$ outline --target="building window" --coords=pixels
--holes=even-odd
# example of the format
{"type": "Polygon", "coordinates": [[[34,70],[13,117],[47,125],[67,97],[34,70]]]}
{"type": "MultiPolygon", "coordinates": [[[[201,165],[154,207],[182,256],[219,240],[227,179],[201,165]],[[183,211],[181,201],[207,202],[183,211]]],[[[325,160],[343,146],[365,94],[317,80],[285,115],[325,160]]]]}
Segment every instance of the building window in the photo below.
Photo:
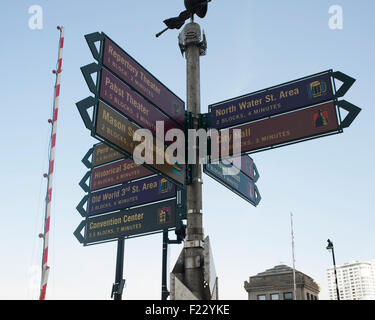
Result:
{"type": "Polygon", "coordinates": [[[266,295],[257,295],[257,300],[266,300],[266,295]]]}
{"type": "Polygon", "coordinates": [[[273,300],[279,300],[279,294],[277,293],[272,294],[270,296],[272,301],[273,300]]]}
{"type": "Polygon", "coordinates": [[[310,295],[311,294],[307,293],[307,300],[310,300],[310,295]]]}
{"type": "Polygon", "coordinates": [[[283,293],[283,296],[284,300],[293,300],[293,293],[289,292],[285,293],[283,293]]]}

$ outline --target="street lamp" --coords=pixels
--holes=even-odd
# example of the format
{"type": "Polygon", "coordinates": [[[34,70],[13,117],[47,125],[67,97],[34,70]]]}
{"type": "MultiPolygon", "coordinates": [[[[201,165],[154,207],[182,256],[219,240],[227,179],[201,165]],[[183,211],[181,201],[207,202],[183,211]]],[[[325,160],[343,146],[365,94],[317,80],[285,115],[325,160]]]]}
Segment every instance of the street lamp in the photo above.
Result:
{"type": "Polygon", "coordinates": [[[337,275],[335,259],[334,250],[333,242],[329,239],[327,240],[328,244],[326,248],[328,250],[332,250],[333,263],[334,267],[335,281],[336,284],[337,300],[340,300],[338,284],[337,275]]]}

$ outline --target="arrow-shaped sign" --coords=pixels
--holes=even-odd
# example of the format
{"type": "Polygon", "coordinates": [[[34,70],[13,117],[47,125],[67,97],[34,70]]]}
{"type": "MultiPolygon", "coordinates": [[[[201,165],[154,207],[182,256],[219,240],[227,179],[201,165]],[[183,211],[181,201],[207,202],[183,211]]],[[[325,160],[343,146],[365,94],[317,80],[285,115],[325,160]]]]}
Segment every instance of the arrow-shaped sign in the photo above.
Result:
{"type": "Polygon", "coordinates": [[[86,154],[81,161],[88,169],[91,169],[92,165],[92,164],[89,159],[93,154],[93,152],[94,148],[90,148],[86,154]]]}
{"type": "Polygon", "coordinates": [[[84,219],[79,225],[76,230],[75,230],[73,234],[74,234],[74,235],[81,244],[85,244],[85,239],[82,235],[81,232],[85,226],[86,225],[86,221],[84,219]]]}
{"type": "Polygon", "coordinates": [[[343,83],[340,88],[336,91],[335,97],[338,98],[343,97],[351,87],[354,83],[356,80],[353,78],[339,71],[337,71],[332,73],[333,78],[343,82],[343,83]]]}
{"type": "Polygon", "coordinates": [[[255,203],[256,207],[260,202],[261,200],[261,196],[260,193],[256,184],[254,185],[255,191],[255,203]]]}
{"type": "Polygon", "coordinates": [[[337,106],[347,111],[348,111],[348,113],[345,118],[341,121],[340,126],[341,129],[348,128],[361,111],[361,108],[358,107],[352,104],[345,100],[342,100],[337,102],[337,106]]]}
{"type": "Polygon", "coordinates": [[[88,109],[92,107],[95,107],[96,103],[96,99],[90,96],[76,103],[76,105],[83,121],[87,129],[88,129],[91,131],[93,129],[93,125],[92,120],[88,112],[88,109]]]}
{"type": "Polygon", "coordinates": [[[85,195],[77,206],[76,208],[78,212],[79,212],[82,217],[86,217],[87,216],[86,209],[85,211],[84,207],[87,202],[89,198],[89,195],[85,195]]]}
{"type": "Polygon", "coordinates": [[[95,95],[97,95],[98,91],[98,86],[99,82],[95,83],[92,78],[92,75],[99,72],[100,71],[100,67],[95,63],[91,63],[91,64],[81,67],[81,71],[88,86],[90,91],[95,95]]]}
{"type": "Polygon", "coordinates": [[[91,175],[91,171],[88,171],[85,175],[81,180],[79,183],[79,185],[83,190],[83,191],[88,193],[90,190],[90,188],[88,184],[87,185],[87,180],[89,179],[91,175]]]}
{"type": "Polygon", "coordinates": [[[254,178],[254,182],[257,182],[260,176],[259,172],[256,165],[255,164],[254,162],[254,170],[255,174],[254,178]]]}
{"type": "Polygon", "coordinates": [[[87,43],[94,58],[95,59],[98,61],[102,60],[101,59],[100,50],[101,52],[102,42],[104,38],[103,34],[99,33],[100,32],[96,32],[94,33],[93,33],[85,35],[85,38],[87,43]],[[99,42],[99,52],[95,44],[97,42],[99,42]]]}

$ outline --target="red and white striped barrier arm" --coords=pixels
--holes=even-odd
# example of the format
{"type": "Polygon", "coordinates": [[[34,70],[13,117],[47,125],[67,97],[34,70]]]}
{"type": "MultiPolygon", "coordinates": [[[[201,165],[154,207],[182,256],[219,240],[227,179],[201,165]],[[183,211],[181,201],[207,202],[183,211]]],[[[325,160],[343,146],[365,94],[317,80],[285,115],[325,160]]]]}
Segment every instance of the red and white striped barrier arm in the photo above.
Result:
{"type": "Polygon", "coordinates": [[[53,111],[52,127],[51,144],[49,159],[49,167],[47,188],[46,203],[45,219],[43,239],[44,239],[43,244],[42,270],[41,285],[40,296],[40,300],[44,300],[46,296],[47,283],[48,279],[49,271],[49,266],[47,266],[48,257],[49,237],[50,225],[52,192],[52,188],[54,168],[55,155],[56,139],[56,134],[58,113],[58,109],[60,92],[60,85],[62,66],[62,57],[64,41],[64,27],[57,27],[60,31],[60,35],[57,70],[53,70],[56,75],[55,93],[53,111]]]}

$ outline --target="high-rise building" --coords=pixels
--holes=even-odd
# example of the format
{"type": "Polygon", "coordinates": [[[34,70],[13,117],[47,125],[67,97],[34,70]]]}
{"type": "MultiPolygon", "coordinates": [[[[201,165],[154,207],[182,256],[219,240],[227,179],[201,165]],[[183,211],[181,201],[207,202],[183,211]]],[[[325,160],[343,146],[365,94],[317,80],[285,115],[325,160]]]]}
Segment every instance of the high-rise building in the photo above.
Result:
{"type": "MultiPolygon", "coordinates": [[[[265,271],[249,278],[249,282],[245,281],[244,287],[248,294],[248,300],[293,300],[294,290],[293,269],[286,265],[279,265],[265,271]]],[[[320,287],[312,278],[301,272],[296,270],[295,274],[296,282],[296,296],[297,300],[318,300],[318,296],[320,291],[320,287]]]]}
{"type": "MultiPolygon", "coordinates": [[[[340,300],[375,300],[375,260],[361,262],[355,261],[336,267],[340,300]]],[[[334,268],[328,268],[326,273],[330,300],[337,300],[336,285],[335,281],[334,268]]]]}

